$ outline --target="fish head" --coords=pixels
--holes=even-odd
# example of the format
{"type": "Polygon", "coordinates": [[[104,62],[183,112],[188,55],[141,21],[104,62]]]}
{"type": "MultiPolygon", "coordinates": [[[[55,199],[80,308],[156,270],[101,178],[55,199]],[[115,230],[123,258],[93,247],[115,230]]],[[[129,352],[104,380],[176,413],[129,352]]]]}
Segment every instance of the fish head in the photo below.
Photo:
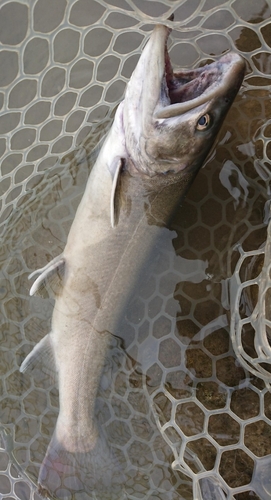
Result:
{"type": "Polygon", "coordinates": [[[127,152],[136,170],[151,177],[160,174],[197,171],[204,161],[213,145],[214,140],[233,101],[241,85],[244,75],[245,62],[237,53],[229,52],[211,64],[195,69],[173,71],[167,48],[167,40],[171,30],[166,25],[156,25],[148,42],[144,49],[128,85],[123,106],[123,122],[127,152]]]}

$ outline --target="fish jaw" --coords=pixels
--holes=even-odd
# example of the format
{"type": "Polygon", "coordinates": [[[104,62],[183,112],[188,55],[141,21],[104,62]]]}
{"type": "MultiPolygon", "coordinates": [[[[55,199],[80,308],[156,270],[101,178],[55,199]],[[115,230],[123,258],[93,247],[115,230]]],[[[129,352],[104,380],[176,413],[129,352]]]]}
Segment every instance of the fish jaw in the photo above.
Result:
{"type": "Polygon", "coordinates": [[[160,87],[164,77],[165,69],[165,53],[167,40],[171,30],[167,27],[163,25],[156,25],[147,44],[142,53],[130,80],[127,85],[124,102],[125,107],[124,111],[126,124],[130,126],[124,130],[131,130],[138,141],[142,133],[147,132],[146,128],[151,117],[155,110],[160,97],[160,87]]]}
{"type": "Polygon", "coordinates": [[[152,177],[158,174],[173,173],[190,170],[197,170],[202,164],[213,145],[216,136],[231,105],[241,85],[244,75],[245,61],[237,54],[230,52],[223,56],[215,62],[197,69],[173,71],[167,49],[167,40],[171,30],[167,26],[157,25],[154,29],[129,82],[125,96],[123,111],[123,119],[126,138],[126,149],[137,171],[152,177]],[[204,128],[199,127],[200,121],[206,115],[209,120],[208,126],[204,128]]]}

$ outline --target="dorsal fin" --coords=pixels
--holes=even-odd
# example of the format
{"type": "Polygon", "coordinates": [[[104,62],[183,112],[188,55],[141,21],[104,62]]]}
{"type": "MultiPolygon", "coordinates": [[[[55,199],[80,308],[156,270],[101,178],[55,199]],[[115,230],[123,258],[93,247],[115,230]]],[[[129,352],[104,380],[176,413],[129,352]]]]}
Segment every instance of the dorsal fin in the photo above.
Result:
{"type": "Polygon", "coordinates": [[[114,159],[114,165],[110,166],[110,171],[112,172],[113,170],[113,180],[111,193],[110,206],[110,219],[112,228],[113,228],[117,225],[119,213],[119,207],[118,203],[117,196],[119,189],[118,189],[120,185],[120,176],[123,165],[123,161],[125,161],[121,158],[119,157],[114,159]]]}
{"type": "Polygon", "coordinates": [[[29,275],[29,279],[30,279],[37,274],[40,273],[40,275],[35,281],[31,287],[30,291],[30,295],[38,294],[42,296],[44,295],[44,291],[46,290],[48,294],[53,296],[57,295],[62,287],[62,279],[64,274],[65,266],[65,260],[62,255],[60,255],[54,259],[45,266],[39,270],[35,271],[29,275]]]}

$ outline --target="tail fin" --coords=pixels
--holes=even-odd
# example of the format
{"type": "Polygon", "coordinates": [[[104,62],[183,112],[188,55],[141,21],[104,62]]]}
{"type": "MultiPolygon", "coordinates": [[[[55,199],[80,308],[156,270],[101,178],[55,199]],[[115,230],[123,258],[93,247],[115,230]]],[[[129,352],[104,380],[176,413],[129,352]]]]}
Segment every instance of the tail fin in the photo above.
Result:
{"type": "Polygon", "coordinates": [[[41,466],[38,480],[40,491],[49,493],[58,499],[70,499],[78,493],[82,493],[84,498],[104,500],[120,500],[123,496],[125,477],[116,458],[108,446],[103,435],[100,434],[95,445],[91,451],[72,453],[66,450],[58,440],[55,431],[41,466]]]}

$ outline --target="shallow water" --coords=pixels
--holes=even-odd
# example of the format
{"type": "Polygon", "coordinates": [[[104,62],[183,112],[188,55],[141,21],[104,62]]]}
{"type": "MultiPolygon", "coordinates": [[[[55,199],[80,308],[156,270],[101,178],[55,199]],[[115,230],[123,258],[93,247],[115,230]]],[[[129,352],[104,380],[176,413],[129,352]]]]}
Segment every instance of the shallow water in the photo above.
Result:
{"type": "MultiPolygon", "coordinates": [[[[29,273],[45,264],[62,251],[92,163],[87,156],[109,125],[115,104],[119,101],[151,26],[146,15],[167,18],[174,9],[176,28],[172,34],[172,60],[175,65],[196,65],[235,47],[247,60],[247,78],[219,135],[217,146],[196,180],[172,223],[173,246],[166,241],[154,260],[148,284],[140,289],[140,297],[130,304],[119,333],[124,342],[112,338],[112,347],[104,370],[97,406],[97,414],[115,451],[127,465],[126,499],[197,499],[197,480],[215,479],[228,496],[239,500],[271,498],[269,471],[271,456],[271,395],[263,381],[244,370],[237,361],[229,337],[229,304],[227,279],[231,277],[239,256],[237,242],[247,251],[259,248],[266,240],[266,214],[269,197],[270,139],[270,11],[267,2],[221,1],[183,2],[179,9],[170,2],[114,2],[115,7],[93,1],[90,16],[82,0],[70,2],[68,10],[62,0],[53,21],[48,13],[50,5],[39,0],[32,5],[7,2],[5,16],[11,22],[21,6],[20,21],[14,33],[0,28],[1,60],[9,56],[8,70],[1,80],[3,103],[0,119],[2,222],[1,269],[1,378],[0,421],[3,429],[0,459],[0,492],[4,498],[38,498],[35,488],[39,467],[47,448],[58,413],[58,395],[55,383],[42,365],[32,374],[21,375],[18,369],[26,354],[49,330],[53,303],[49,298],[29,297],[29,273]],[[34,23],[29,33],[25,13],[28,8],[34,23]],[[78,150],[74,147],[87,133],[91,135],[78,150]],[[20,65],[16,61],[15,52],[21,54],[20,65]],[[50,76],[49,69],[59,70],[50,76]],[[54,164],[63,155],[62,163],[54,164]],[[39,42],[42,48],[35,54],[39,42]]],[[[251,307],[244,296],[244,309],[251,307]]]]}

